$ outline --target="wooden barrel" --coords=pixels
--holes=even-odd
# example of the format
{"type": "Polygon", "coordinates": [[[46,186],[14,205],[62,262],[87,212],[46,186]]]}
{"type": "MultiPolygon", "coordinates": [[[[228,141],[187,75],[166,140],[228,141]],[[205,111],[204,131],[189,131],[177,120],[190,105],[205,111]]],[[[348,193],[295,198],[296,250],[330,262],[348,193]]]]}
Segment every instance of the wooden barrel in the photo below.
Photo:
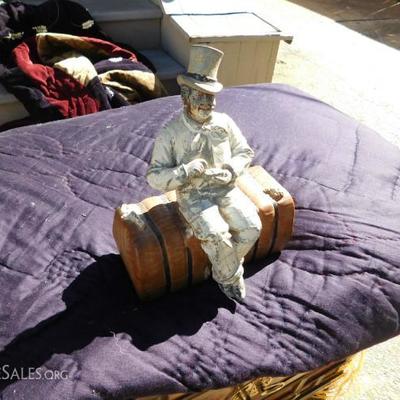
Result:
{"type": "MultiPolygon", "coordinates": [[[[116,209],[113,227],[113,234],[124,263],[139,297],[143,300],[150,300],[168,292],[178,290],[204,280],[210,275],[210,264],[206,255],[178,210],[175,190],[165,194],[148,198],[137,204],[125,204],[116,209]]],[[[246,256],[245,263],[267,257],[272,253],[281,251],[291,236],[294,217],[294,202],[289,193],[259,165],[249,169],[249,173],[237,178],[237,186],[256,204],[262,224],[262,230],[259,238],[252,250],[246,256]]]]}

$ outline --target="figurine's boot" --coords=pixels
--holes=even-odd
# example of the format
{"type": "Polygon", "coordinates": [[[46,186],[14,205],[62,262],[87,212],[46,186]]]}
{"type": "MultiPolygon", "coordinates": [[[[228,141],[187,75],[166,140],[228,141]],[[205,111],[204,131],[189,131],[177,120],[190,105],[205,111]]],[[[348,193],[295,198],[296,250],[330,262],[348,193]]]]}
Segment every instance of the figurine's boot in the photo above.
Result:
{"type": "Polygon", "coordinates": [[[227,284],[223,283],[219,283],[220,289],[225,293],[227,297],[239,302],[243,300],[246,296],[246,292],[245,283],[243,277],[243,268],[242,264],[245,256],[251,249],[258,238],[261,227],[257,226],[248,228],[234,234],[234,240],[232,240],[236,254],[236,259],[239,260],[240,266],[236,275],[236,279],[234,282],[227,284]]]}
{"type": "Polygon", "coordinates": [[[240,302],[245,298],[246,294],[246,290],[244,280],[242,275],[241,277],[239,277],[237,281],[231,284],[218,284],[219,287],[226,296],[233,300],[240,302]]]}
{"type": "MultiPolygon", "coordinates": [[[[230,231],[230,227],[222,217],[220,210],[216,205],[206,207],[202,210],[200,206],[196,207],[194,205],[190,211],[185,207],[182,212],[193,230],[194,235],[200,240],[201,246],[207,255],[212,265],[212,275],[214,280],[219,284],[221,288],[229,297],[242,300],[245,295],[243,276],[243,268],[241,260],[238,256],[237,251],[237,245],[230,231]],[[197,208],[200,210],[197,214],[193,215],[197,208]]],[[[241,221],[237,213],[232,213],[231,216],[237,216],[234,222],[239,223],[241,229],[232,229],[236,231],[243,231],[257,224],[253,224],[249,227],[241,221]]],[[[237,238],[244,242],[255,241],[254,234],[251,239],[243,237],[239,234],[237,238]]],[[[258,219],[257,212],[255,214],[258,219]]]]}
{"type": "Polygon", "coordinates": [[[221,290],[230,298],[239,301],[243,300],[246,294],[243,276],[243,266],[237,256],[235,246],[233,242],[230,238],[230,234],[227,232],[224,234],[219,234],[211,236],[208,240],[201,242],[202,249],[207,253],[212,265],[212,274],[214,279],[218,284],[221,290]]]}

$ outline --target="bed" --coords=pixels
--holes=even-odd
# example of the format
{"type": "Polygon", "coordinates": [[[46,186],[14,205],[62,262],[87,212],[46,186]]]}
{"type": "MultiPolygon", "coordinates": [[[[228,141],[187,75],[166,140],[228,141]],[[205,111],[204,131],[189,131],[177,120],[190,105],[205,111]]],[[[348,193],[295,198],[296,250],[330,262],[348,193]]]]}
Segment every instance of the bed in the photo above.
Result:
{"type": "Polygon", "coordinates": [[[199,391],[233,385],[259,376],[287,376],[320,367],[353,354],[399,334],[400,292],[400,151],[371,130],[313,97],[288,86],[268,84],[225,89],[217,98],[217,109],[232,116],[257,154],[253,163],[261,165],[285,186],[296,199],[295,231],[286,249],[277,256],[248,266],[245,273],[248,295],[243,305],[226,299],[212,280],[145,304],[140,303],[118,254],[112,234],[114,209],[124,202],[134,203],[157,193],[148,186],[144,177],[149,161],[155,136],[162,125],[178,114],[181,106],[179,97],[169,97],[77,118],[9,130],[0,134],[0,399],[127,399],[149,395],[199,391]]]}

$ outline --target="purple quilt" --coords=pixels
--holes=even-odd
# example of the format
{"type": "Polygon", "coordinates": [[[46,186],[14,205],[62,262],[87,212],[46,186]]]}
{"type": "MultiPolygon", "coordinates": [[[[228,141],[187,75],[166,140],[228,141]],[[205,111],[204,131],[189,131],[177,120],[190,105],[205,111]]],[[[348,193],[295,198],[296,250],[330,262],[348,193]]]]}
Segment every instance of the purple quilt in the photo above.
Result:
{"type": "Polygon", "coordinates": [[[297,207],[294,235],[287,248],[276,258],[248,266],[246,273],[248,296],[242,305],[229,301],[212,281],[146,304],[139,303],[117,252],[111,231],[114,209],[122,202],[137,202],[155,193],[146,183],[144,176],[150,157],[155,135],[163,124],[179,112],[179,97],[166,98],[83,117],[8,131],[0,136],[0,399],[125,399],[133,396],[201,390],[229,385],[262,375],[288,375],[315,368],[349,355],[400,333],[400,151],[372,131],[323,103],[289,87],[277,85],[256,85],[224,90],[219,96],[217,108],[233,117],[256,152],[255,164],[261,164],[293,194],[297,207]]]}

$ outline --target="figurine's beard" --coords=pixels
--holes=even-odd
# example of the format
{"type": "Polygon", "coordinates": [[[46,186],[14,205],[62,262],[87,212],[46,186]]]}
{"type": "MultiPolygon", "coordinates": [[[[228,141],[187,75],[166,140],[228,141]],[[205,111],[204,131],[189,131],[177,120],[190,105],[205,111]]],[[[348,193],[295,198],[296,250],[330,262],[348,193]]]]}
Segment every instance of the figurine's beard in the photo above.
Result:
{"type": "Polygon", "coordinates": [[[211,116],[214,107],[211,105],[201,105],[197,106],[189,105],[187,108],[187,112],[190,117],[197,122],[202,123],[206,122],[211,116]]]}

